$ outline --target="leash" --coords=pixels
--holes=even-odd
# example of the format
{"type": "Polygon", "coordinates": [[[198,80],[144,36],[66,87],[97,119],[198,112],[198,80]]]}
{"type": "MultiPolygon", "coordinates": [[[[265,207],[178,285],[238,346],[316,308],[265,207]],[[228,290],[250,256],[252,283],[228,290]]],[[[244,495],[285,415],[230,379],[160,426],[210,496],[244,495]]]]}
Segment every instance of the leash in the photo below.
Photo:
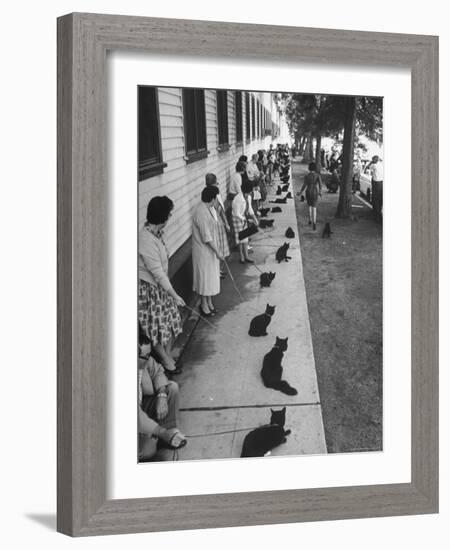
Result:
{"type": "Polygon", "coordinates": [[[236,283],[229,266],[227,261],[224,258],[224,262],[228,272],[230,276],[230,278],[234,287],[242,302],[244,302],[244,299],[236,283]]]}
{"type": "Polygon", "coordinates": [[[248,431],[255,429],[262,426],[253,426],[255,427],[250,427],[238,429],[223,431],[210,433],[200,434],[189,435],[185,435],[186,438],[196,438],[213,436],[218,435],[222,435],[231,433],[235,433],[239,432],[248,431]]]}

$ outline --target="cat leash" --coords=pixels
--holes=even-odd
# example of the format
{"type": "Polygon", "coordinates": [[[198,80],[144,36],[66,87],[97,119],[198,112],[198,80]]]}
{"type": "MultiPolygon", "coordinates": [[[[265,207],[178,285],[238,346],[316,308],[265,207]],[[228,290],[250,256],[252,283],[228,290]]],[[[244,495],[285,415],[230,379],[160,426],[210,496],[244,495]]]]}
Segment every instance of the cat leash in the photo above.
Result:
{"type": "Polygon", "coordinates": [[[219,435],[223,435],[233,433],[248,431],[254,430],[255,429],[261,427],[261,425],[257,426],[251,427],[236,429],[223,431],[208,433],[201,434],[185,435],[186,438],[190,439],[204,437],[214,436],[219,435]]]}

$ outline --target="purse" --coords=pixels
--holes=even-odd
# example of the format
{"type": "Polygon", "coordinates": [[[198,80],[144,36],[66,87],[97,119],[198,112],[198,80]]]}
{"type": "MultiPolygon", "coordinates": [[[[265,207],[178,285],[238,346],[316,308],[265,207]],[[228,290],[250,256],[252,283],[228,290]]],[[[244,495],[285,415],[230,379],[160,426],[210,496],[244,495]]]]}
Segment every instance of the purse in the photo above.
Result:
{"type": "Polygon", "coordinates": [[[242,230],[238,233],[239,240],[242,240],[247,238],[253,235],[258,232],[258,230],[257,226],[252,224],[253,225],[250,225],[246,228],[242,230]]]}

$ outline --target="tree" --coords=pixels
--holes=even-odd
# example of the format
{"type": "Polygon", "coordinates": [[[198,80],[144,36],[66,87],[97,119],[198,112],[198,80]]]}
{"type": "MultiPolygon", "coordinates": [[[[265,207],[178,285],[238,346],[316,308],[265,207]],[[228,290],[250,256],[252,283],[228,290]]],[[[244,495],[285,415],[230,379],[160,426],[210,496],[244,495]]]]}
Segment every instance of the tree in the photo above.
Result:
{"type": "Polygon", "coordinates": [[[343,149],[343,168],[336,217],[345,218],[351,216],[351,202],[354,149],[358,134],[364,134],[378,142],[382,141],[382,98],[372,97],[338,96],[303,94],[283,94],[286,101],[286,117],[292,133],[296,136],[305,135],[309,136],[309,146],[312,147],[312,137],[316,140],[315,156],[318,171],[321,167],[321,141],[323,137],[335,135],[344,130],[343,149]]]}
{"type": "Polygon", "coordinates": [[[351,215],[352,193],[353,160],[354,154],[354,141],[356,118],[356,98],[352,96],[347,96],[345,100],[344,137],[342,159],[343,167],[340,186],[340,190],[336,217],[341,218],[347,218],[351,215]]]}

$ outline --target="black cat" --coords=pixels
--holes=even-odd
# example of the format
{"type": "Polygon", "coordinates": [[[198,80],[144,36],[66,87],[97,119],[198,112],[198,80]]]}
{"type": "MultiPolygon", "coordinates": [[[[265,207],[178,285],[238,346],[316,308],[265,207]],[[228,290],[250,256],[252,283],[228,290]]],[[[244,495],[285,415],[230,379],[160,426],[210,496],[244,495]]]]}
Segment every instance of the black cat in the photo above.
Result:
{"type": "Polygon", "coordinates": [[[266,217],[269,211],[270,211],[270,207],[266,208],[261,208],[259,211],[259,212],[261,216],[262,217],[266,217]]]}
{"type": "Polygon", "coordinates": [[[271,318],[275,311],[275,306],[271,306],[267,303],[266,308],[265,313],[264,313],[253,318],[251,321],[248,333],[249,335],[254,337],[265,336],[267,335],[267,328],[271,321],[271,318]]]}
{"type": "Polygon", "coordinates": [[[282,212],[282,211],[281,207],[272,207],[271,212],[273,213],[277,213],[282,212]]]}
{"type": "Polygon", "coordinates": [[[294,238],[295,236],[295,234],[292,228],[290,227],[288,227],[285,233],[285,236],[288,238],[294,238]]]}
{"type": "Polygon", "coordinates": [[[285,184],[287,185],[283,185],[282,188],[282,192],[285,192],[289,190],[289,184],[285,184]]]}
{"type": "Polygon", "coordinates": [[[274,222],[274,219],[261,219],[259,223],[259,227],[261,228],[272,227],[274,222]]]}
{"type": "Polygon", "coordinates": [[[298,393],[296,389],[291,386],[284,380],[282,378],[283,369],[281,363],[284,353],[288,347],[288,338],[283,339],[277,337],[276,342],[272,350],[265,355],[263,361],[263,366],[261,372],[261,376],[265,387],[277,390],[288,395],[295,395],[298,393]]]}
{"type": "Polygon", "coordinates": [[[291,430],[284,430],[286,415],[286,406],[278,411],[271,409],[271,415],[270,424],[264,425],[254,429],[247,434],[244,440],[241,455],[241,457],[262,457],[281,444],[287,441],[286,437],[291,433],[291,430]]]}
{"type": "Polygon", "coordinates": [[[282,191],[281,186],[278,186],[277,188],[276,195],[281,195],[282,193],[282,191]]]}
{"type": "Polygon", "coordinates": [[[278,198],[274,201],[268,201],[271,203],[282,204],[286,204],[287,202],[287,198],[285,197],[281,198],[278,198]]]}
{"type": "Polygon", "coordinates": [[[328,221],[325,225],[325,226],[322,233],[322,238],[330,238],[332,233],[330,224],[328,221]]]}
{"type": "Polygon", "coordinates": [[[271,283],[275,277],[276,273],[274,272],[265,272],[260,275],[260,286],[263,287],[270,287],[271,283]]]}
{"type": "Polygon", "coordinates": [[[289,248],[289,243],[284,243],[276,252],[276,259],[279,263],[283,260],[287,262],[291,257],[287,255],[287,251],[289,248]]]}
{"type": "Polygon", "coordinates": [[[292,199],[293,198],[291,192],[288,192],[286,196],[286,198],[292,199]]]}

